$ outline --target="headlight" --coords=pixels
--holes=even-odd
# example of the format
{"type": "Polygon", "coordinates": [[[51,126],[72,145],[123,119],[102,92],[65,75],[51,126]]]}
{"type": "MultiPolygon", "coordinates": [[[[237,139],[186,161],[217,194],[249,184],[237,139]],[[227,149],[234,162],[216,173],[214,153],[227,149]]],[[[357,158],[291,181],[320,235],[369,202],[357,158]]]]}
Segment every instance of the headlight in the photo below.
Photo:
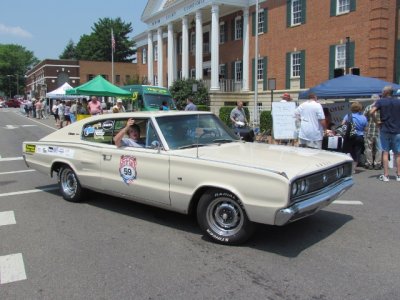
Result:
{"type": "Polygon", "coordinates": [[[307,192],[308,190],[308,184],[307,180],[302,180],[300,183],[300,193],[302,194],[307,192]]]}
{"type": "Polygon", "coordinates": [[[297,181],[296,183],[295,181],[292,185],[292,192],[291,190],[292,196],[296,196],[298,189],[297,181]]]}

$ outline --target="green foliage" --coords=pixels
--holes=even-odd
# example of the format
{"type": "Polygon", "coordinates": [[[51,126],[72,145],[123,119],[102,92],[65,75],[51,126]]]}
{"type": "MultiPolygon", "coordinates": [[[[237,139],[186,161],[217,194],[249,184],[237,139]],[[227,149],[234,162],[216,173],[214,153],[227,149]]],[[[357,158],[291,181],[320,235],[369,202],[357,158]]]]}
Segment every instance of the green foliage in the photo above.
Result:
{"type": "Polygon", "coordinates": [[[210,107],[206,105],[197,105],[197,110],[200,111],[210,111],[210,107]]]}
{"type": "Polygon", "coordinates": [[[63,52],[59,57],[59,59],[77,59],[75,46],[72,40],[70,40],[65,48],[63,52]]]}
{"type": "Polygon", "coordinates": [[[31,68],[39,62],[39,61],[34,55],[32,51],[28,51],[25,47],[19,45],[13,44],[0,44],[0,91],[3,91],[6,96],[10,94],[13,96],[17,94],[22,94],[25,88],[25,81],[24,74],[31,68]]]}
{"type": "MultiPolygon", "coordinates": [[[[230,127],[231,125],[232,127],[232,123],[230,119],[230,115],[231,111],[237,106],[223,106],[225,107],[221,107],[219,113],[219,117],[224,123],[230,127]]],[[[243,107],[245,112],[246,118],[248,121],[250,116],[250,115],[248,107],[243,107]]]]}
{"type": "Polygon", "coordinates": [[[177,108],[180,110],[184,109],[186,105],[186,100],[189,96],[193,98],[193,103],[197,105],[198,109],[200,110],[199,106],[203,105],[209,107],[209,96],[207,87],[205,86],[203,82],[195,79],[187,79],[185,80],[178,80],[174,82],[170,89],[172,96],[176,101],[177,108]],[[197,91],[195,92],[191,91],[194,84],[197,84],[197,91]]]}
{"type": "Polygon", "coordinates": [[[133,56],[136,52],[135,48],[135,42],[128,37],[128,34],[132,32],[132,27],[131,23],[125,23],[119,18],[114,19],[106,18],[100,19],[92,28],[93,32],[88,35],[82,35],[75,48],[76,59],[80,60],[101,61],[111,61],[112,54],[111,37],[111,29],[113,29],[115,43],[114,62],[133,62],[133,56]]]}
{"type": "Polygon", "coordinates": [[[272,116],[271,111],[262,111],[260,115],[260,130],[261,132],[266,131],[272,131],[272,116]]]}

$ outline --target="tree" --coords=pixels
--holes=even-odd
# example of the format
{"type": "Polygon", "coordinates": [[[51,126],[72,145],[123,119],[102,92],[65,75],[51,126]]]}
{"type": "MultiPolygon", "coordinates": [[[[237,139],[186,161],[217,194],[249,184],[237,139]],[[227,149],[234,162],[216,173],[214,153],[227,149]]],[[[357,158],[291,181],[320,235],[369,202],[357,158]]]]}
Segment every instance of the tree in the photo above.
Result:
{"type": "Polygon", "coordinates": [[[67,45],[64,49],[63,53],[59,56],[59,59],[77,59],[76,56],[76,49],[73,41],[71,40],[70,40],[67,45]]]}
{"type": "Polygon", "coordinates": [[[116,62],[133,62],[133,56],[136,52],[135,47],[135,42],[129,39],[128,35],[132,30],[131,23],[124,23],[120,18],[114,19],[106,18],[100,19],[92,28],[93,32],[90,34],[81,36],[80,40],[75,47],[75,51],[76,59],[82,60],[101,61],[111,61],[112,50],[111,41],[111,30],[113,30],[115,43],[114,60],[116,62]]]}
{"type": "Polygon", "coordinates": [[[186,105],[186,99],[192,96],[194,104],[198,105],[202,105],[209,106],[209,97],[208,90],[205,86],[203,82],[192,78],[191,79],[179,80],[175,81],[171,87],[170,86],[170,90],[172,97],[176,100],[176,104],[178,109],[184,109],[186,105]],[[198,91],[193,91],[193,85],[196,85],[198,91]]]}
{"type": "Polygon", "coordinates": [[[6,95],[10,95],[20,94],[24,91],[25,87],[25,80],[24,76],[27,71],[39,62],[39,61],[34,55],[32,51],[28,51],[27,49],[20,45],[12,44],[0,44],[0,91],[3,91],[6,95]]]}

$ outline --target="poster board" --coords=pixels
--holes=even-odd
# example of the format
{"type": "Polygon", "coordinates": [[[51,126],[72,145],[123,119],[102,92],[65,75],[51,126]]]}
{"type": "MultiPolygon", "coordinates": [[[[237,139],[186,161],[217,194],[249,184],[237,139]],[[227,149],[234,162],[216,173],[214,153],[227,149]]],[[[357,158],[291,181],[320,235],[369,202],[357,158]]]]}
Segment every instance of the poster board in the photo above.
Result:
{"type": "Polygon", "coordinates": [[[272,107],[273,129],[274,139],[293,139],[297,138],[296,129],[296,121],[295,116],[296,102],[273,102],[272,107]]]}

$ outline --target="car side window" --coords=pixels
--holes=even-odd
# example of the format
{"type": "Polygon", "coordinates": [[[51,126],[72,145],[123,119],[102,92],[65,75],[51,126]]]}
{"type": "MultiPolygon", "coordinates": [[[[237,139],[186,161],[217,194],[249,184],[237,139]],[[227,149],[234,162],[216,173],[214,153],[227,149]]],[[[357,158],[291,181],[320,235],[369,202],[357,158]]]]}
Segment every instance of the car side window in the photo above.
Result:
{"type": "MultiPolygon", "coordinates": [[[[135,122],[135,125],[138,125],[140,129],[140,133],[139,144],[145,145],[146,141],[147,131],[147,124],[150,120],[146,118],[133,118],[135,122]]],[[[113,137],[115,137],[119,132],[125,128],[127,123],[128,119],[117,119],[115,121],[113,133],[113,137]]],[[[124,138],[128,138],[127,134],[126,136],[125,134],[124,138]]]]}
{"type": "Polygon", "coordinates": [[[112,144],[112,140],[114,129],[115,120],[109,119],[88,123],[83,126],[81,137],[85,141],[100,143],[105,144],[112,144]]]}

